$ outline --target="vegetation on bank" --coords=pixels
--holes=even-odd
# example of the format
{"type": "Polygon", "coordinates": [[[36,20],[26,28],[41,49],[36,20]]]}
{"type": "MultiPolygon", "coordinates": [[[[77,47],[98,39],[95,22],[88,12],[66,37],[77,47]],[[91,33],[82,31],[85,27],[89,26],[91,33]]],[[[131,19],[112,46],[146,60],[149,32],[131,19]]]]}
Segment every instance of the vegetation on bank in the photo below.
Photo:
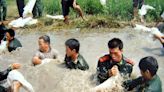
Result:
{"type": "MultiPolygon", "coordinates": [[[[53,26],[49,29],[54,29],[73,28],[102,28],[100,27],[107,28],[119,28],[131,24],[127,22],[127,21],[131,20],[133,16],[133,10],[132,1],[134,0],[107,0],[107,4],[108,5],[104,6],[101,5],[99,0],[77,0],[77,2],[81,7],[84,13],[85,17],[86,20],[84,21],[80,18],[76,18],[77,16],[76,11],[75,13],[73,9],[70,9],[70,25],[66,25],[61,21],[54,20],[45,18],[45,17],[40,18],[40,22],[41,21],[37,26],[48,26],[52,25],[53,26]],[[121,21],[126,21],[126,23],[122,23],[121,21]]],[[[145,0],[145,4],[148,4],[154,7],[157,10],[152,10],[148,12],[148,15],[146,15],[146,20],[149,21],[155,21],[159,18],[160,14],[164,9],[164,4],[162,1],[164,0],[145,0]]],[[[61,1],[62,0],[42,0],[42,2],[44,6],[44,15],[47,14],[57,15],[62,14],[61,1]]],[[[15,17],[19,14],[17,14],[16,1],[10,0],[8,0],[8,17],[15,17]]],[[[27,1],[29,0],[24,0],[27,1]]]]}
{"type": "MultiPolygon", "coordinates": [[[[106,0],[107,2],[106,6],[102,6],[100,3],[100,0],[77,0],[77,2],[81,7],[85,14],[86,15],[101,15],[110,16],[119,20],[128,20],[132,19],[133,7],[132,1],[134,0],[106,0]]],[[[148,4],[154,7],[157,10],[151,10],[146,17],[147,20],[154,20],[158,19],[160,14],[164,9],[164,5],[163,0],[145,0],[145,4],[148,4]]],[[[42,0],[44,4],[44,10],[46,13],[53,14],[62,14],[61,10],[61,0],[42,0]]],[[[73,10],[71,9],[71,15],[76,16],[75,12],[72,12],[73,10]]]]}

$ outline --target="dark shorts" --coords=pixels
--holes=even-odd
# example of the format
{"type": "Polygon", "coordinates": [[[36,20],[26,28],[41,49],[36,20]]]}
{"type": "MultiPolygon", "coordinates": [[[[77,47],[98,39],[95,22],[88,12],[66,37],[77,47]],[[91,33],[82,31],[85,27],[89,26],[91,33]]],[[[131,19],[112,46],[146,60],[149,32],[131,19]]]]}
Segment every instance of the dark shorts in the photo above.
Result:
{"type": "Polygon", "coordinates": [[[140,9],[142,6],[144,2],[144,0],[133,0],[133,7],[138,8],[140,9]]]}
{"type": "MultiPolygon", "coordinates": [[[[62,10],[63,16],[67,16],[69,13],[69,7],[72,7],[73,9],[73,1],[75,0],[62,0],[61,5],[62,3],[62,10]]],[[[77,3],[76,2],[76,4],[77,4],[77,3]]]]}
{"type": "Polygon", "coordinates": [[[162,43],[163,47],[164,49],[164,43],[162,43]]]}

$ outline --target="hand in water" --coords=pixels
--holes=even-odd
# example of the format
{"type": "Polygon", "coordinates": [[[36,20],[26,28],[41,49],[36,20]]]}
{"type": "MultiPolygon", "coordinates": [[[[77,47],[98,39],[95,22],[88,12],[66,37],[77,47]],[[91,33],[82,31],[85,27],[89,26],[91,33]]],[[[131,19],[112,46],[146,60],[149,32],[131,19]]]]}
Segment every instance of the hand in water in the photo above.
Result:
{"type": "Polygon", "coordinates": [[[115,64],[109,71],[108,74],[109,72],[109,76],[116,76],[118,72],[118,68],[115,64]]]}
{"type": "Polygon", "coordinates": [[[11,63],[11,68],[14,69],[18,69],[22,66],[18,63],[13,63],[12,65],[11,63]]]}

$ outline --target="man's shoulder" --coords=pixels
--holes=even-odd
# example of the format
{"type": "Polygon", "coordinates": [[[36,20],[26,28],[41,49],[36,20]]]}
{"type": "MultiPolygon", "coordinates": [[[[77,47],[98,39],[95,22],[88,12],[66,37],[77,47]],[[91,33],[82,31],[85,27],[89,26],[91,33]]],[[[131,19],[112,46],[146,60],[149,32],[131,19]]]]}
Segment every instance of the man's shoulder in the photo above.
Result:
{"type": "Polygon", "coordinates": [[[150,83],[148,89],[149,90],[153,92],[162,92],[162,84],[160,79],[158,75],[156,75],[156,78],[152,81],[150,83]]]}
{"type": "Polygon", "coordinates": [[[78,60],[80,60],[86,62],[86,61],[82,55],[80,53],[78,56],[78,60]]]}
{"type": "Polygon", "coordinates": [[[59,53],[58,50],[57,50],[53,48],[51,48],[51,52],[57,54],[59,53]]]}
{"type": "Polygon", "coordinates": [[[111,58],[109,54],[107,54],[99,58],[99,62],[104,62],[110,60],[111,58]]]}
{"type": "Polygon", "coordinates": [[[19,45],[21,45],[20,41],[16,38],[13,39],[15,40],[10,41],[13,43],[19,45]]]}
{"type": "Polygon", "coordinates": [[[16,38],[15,37],[13,41],[16,42],[21,42],[16,38]]]}
{"type": "Polygon", "coordinates": [[[40,49],[36,50],[34,54],[36,55],[37,54],[43,53],[39,50],[40,49]]]}
{"type": "Polygon", "coordinates": [[[78,62],[80,62],[80,63],[83,68],[80,69],[83,70],[89,69],[89,65],[88,64],[84,58],[80,53],[78,56],[78,62]]]}
{"type": "Polygon", "coordinates": [[[125,62],[131,65],[134,65],[134,61],[132,59],[126,58],[125,57],[123,58],[125,62]]]}
{"type": "Polygon", "coordinates": [[[153,85],[151,86],[156,86],[154,85],[158,86],[156,85],[161,86],[161,81],[159,76],[157,75],[155,75],[155,78],[151,84],[153,85]]]}

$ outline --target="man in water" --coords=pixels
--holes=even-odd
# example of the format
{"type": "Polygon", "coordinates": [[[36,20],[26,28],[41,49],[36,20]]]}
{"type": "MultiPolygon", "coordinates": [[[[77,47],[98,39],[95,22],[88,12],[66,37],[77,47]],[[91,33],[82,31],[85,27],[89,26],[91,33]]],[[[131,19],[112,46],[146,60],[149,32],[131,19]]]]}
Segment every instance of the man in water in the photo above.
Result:
{"type": "Polygon", "coordinates": [[[71,38],[73,39],[68,39],[65,43],[66,48],[66,52],[65,61],[64,59],[66,67],[70,69],[76,69],[85,70],[89,69],[89,67],[86,61],[83,56],[79,53],[80,45],[79,41],[77,39],[71,38]]]}
{"type": "Polygon", "coordinates": [[[136,88],[137,92],[162,92],[162,84],[160,79],[158,75],[157,74],[158,67],[158,63],[156,59],[154,57],[150,56],[146,57],[145,57],[140,60],[139,65],[140,70],[141,74],[141,76],[135,79],[124,82],[125,88],[129,91],[135,88],[136,88]]]}
{"type": "Polygon", "coordinates": [[[46,62],[43,60],[50,59],[57,59],[61,60],[59,58],[58,51],[52,48],[51,49],[50,42],[50,37],[46,35],[42,35],[44,36],[39,37],[38,43],[39,45],[39,49],[35,54],[32,59],[32,63],[35,65],[42,64],[46,62]]]}
{"type": "Polygon", "coordinates": [[[15,39],[15,31],[12,29],[8,29],[7,28],[6,33],[7,47],[9,52],[10,52],[17,49],[18,47],[22,47],[21,43],[20,42],[16,37],[15,39]]]}
{"type": "Polygon", "coordinates": [[[112,39],[108,42],[109,54],[107,54],[101,57],[98,62],[97,66],[97,70],[98,76],[97,76],[100,83],[101,83],[105,81],[112,76],[116,75],[116,69],[112,67],[116,65],[117,67],[118,65],[118,69],[120,73],[123,77],[130,77],[131,73],[132,73],[133,65],[133,61],[131,61],[131,60],[124,57],[123,52],[123,42],[118,38],[114,38],[112,39]]]}

